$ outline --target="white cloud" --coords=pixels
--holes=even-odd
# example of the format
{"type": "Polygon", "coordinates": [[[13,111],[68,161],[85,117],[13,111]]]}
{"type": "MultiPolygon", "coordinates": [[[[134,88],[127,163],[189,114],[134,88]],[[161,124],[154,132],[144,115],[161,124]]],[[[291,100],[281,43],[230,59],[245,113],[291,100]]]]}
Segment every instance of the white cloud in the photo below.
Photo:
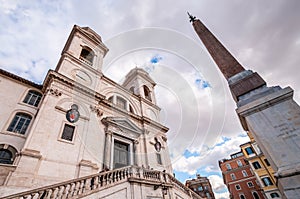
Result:
{"type": "Polygon", "coordinates": [[[218,164],[218,160],[220,160],[224,158],[229,158],[229,155],[236,152],[240,151],[240,149],[239,145],[245,143],[249,141],[249,138],[244,136],[237,136],[239,137],[234,137],[229,140],[224,142],[223,144],[217,145],[211,148],[205,147],[207,148],[194,148],[192,152],[197,152],[201,155],[197,156],[186,157],[182,156],[181,158],[177,159],[173,159],[173,166],[174,170],[179,171],[186,172],[190,174],[191,175],[195,174],[198,169],[202,168],[208,172],[220,172],[220,170],[218,164]]]}
{"type": "Polygon", "coordinates": [[[207,179],[209,179],[213,189],[213,191],[217,193],[218,192],[222,190],[226,189],[226,186],[224,185],[222,177],[221,177],[217,175],[211,175],[207,177],[209,178],[207,179]]]}
{"type": "Polygon", "coordinates": [[[229,197],[229,192],[225,192],[221,193],[214,193],[216,199],[228,199],[229,197]]]}
{"type": "MultiPolygon", "coordinates": [[[[296,0],[285,1],[277,0],[269,0],[262,2],[257,0],[249,2],[230,0],[226,1],[208,0],[199,1],[193,0],[188,2],[175,0],[159,1],[95,1],[91,0],[83,1],[36,1],[0,0],[0,44],[0,67],[37,82],[42,81],[48,69],[55,68],[61,52],[73,25],[89,26],[101,35],[103,41],[110,49],[105,59],[114,53],[113,49],[120,49],[124,45],[132,45],[135,50],[145,46],[149,40],[153,41],[152,48],[169,41],[172,41],[168,49],[158,49],[167,50],[172,47],[177,48],[180,53],[176,59],[175,51],[168,51],[169,55],[164,55],[160,63],[165,69],[160,71],[162,76],[152,73],[153,76],[157,75],[157,80],[169,78],[177,90],[165,83],[160,86],[166,86],[171,96],[164,96],[160,93],[161,100],[159,105],[163,108],[163,122],[171,129],[168,133],[170,150],[173,156],[174,169],[193,174],[201,167],[208,172],[213,172],[218,170],[217,160],[226,157],[231,153],[239,150],[238,145],[248,140],[244,137],[236,137],[243,131],[235,112],[235,106],[226,82],[220,73],[209,76],[209,72],[219,71],[210,58],[203,56],[202,45],[192,26],[188,21],[186,11],[190,11],[204,22],[207,26],[236,57],[247,68],[259,72],[269,85],[275,85],[290,86],[295,89],[295,99],[300,103],[300,80],[297,73],[300,60],[300,49],[299,45],[300,26],[298,25],[300,1],[296,0]],[[110,46],[110,40],[131,30],[158,26],[162,30],[171,30],[183,36],[186,40],[170,37],[160,41],[161,34],[155,36],[147,35],[140,38],[135,37],[128,42],[121,41],[115,46],[110,46]],[[209,81],[212,88],[196,94],[197,88],[193,87],[195,75],[186,64],[192,60],[196,60],[194,66],[205,80],[209,81]],[[181,155],[187,149],[192,152],[200,153],[200,156],[186,158],[181,155]],[[232,139],[219,146],[215,145],[222,142],[222,136],[232,139]],[[176,81],[170,77],[169,72],[179,77],[181,81],[176,81]],[[197,48],[192,48],[189,42],[193,43],[197,48]],[[143,46],[133,46],[138,44],[143,46]]],[[[121,80],[129,70],[137,65],[145,65],[156,52],[137,54],[132,53],[124,60],[111,72],[113,80],[121,80]]],[[[117,52],[117,56],[124,55],[117,52]]]]}

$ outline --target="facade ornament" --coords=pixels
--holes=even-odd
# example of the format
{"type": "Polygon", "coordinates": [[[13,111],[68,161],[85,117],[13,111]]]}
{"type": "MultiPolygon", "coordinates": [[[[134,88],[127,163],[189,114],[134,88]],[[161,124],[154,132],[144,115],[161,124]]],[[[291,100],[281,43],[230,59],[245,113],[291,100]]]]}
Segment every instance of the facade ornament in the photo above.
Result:
{"type": "Polygon", "coordinates": [[[66,115],[66,119],[70,122],[73,123],[77,122],[80,116],[80,114],[78,110],[78,106],[75,104],[74,103],[71,107],[71,109],[67,111],[66,115]]]}
{"type": "Polygon", "coordinates": [[[48,90],[50,94],[55,96],[58,97],[62,95],[62,92],[57,89],[50,88],[49,90],[48,88],[48,90]]]}
{"type": "Polygon", "coordinates": [[[167,137],[165,136],[161,136],[161,137],[164,142],[167,142],[167,137]]]}
{"type": "Polygon", "coordinates": [[[103,112],[100,108],[100,107],[90,105],[90,107],[91,111],[96,113],[98,117],[99,117],[103,116],[103,112]]]}
{"type": "Polygon", "coordinates": [[[155,138],[155,142],[154,146],[156,151],[158,152],[162,151],[161,150],[162,145],[161,144],[155,136],[154,140],[155,138]]]}

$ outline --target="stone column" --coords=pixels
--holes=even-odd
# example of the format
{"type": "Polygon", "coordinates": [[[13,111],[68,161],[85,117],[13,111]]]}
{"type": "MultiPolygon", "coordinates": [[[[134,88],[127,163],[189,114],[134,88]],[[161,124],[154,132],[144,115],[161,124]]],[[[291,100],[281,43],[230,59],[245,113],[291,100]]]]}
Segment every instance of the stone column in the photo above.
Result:
{"type": "Polygon", "coordinates": [[[107,131],[105,135],[105,141],[104,158],[104,168],[102,169],[111,169],[110,167],[111,159],[112,153],[111,155],[112,139],[112,132],[108,131],[107,131]]]}
{"type": "Polygon", "coordinates": [[[133,156],[134,160],[133,164],[139,166],[140,166],[139,161],[139,157],[138,153],[139,153],[137,149],[139,142],[140,141],[136,140],[133,142],[133,156]]]}

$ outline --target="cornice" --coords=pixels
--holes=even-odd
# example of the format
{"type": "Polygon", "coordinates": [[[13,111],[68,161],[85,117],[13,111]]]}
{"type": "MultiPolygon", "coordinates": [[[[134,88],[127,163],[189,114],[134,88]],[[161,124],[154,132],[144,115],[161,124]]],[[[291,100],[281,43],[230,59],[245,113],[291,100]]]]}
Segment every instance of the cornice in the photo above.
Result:
{"type": "Polygon", "coordinates": [[[9,72],[2,69],[0,69],[0,74],[9,78],[17,81],[30,86],[40,90],[42,90],[43,86],[44,85],[37,84],[33,82],[23,78],[14,74],[9,72]]]}
{"type": "Polygon", "coordinates": [[[91,89],[67,77],[52,70],[49,70],[44,82],[43,92],[45,92],[50,82],[54,79],[62,82],[77,89],[79,91],[80,91],[101,101],[101,100],[105,99],[105,96],[102,95],[94,90],[91,89]]]}

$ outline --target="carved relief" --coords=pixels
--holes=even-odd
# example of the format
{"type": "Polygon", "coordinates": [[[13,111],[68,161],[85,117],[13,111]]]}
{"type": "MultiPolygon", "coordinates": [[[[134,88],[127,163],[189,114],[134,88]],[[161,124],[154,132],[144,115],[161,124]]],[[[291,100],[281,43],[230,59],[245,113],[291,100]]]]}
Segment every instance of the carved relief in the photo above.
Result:
{"type": "Polygon", "coordinates": [[[50,88],[49,90],[48,88],[48,91],[50,94],[55,96],[58,97],[62,95],[62,92],[57,89],[50,88]]]}
{"type": "Polygon", "coordinates": [[[90,105],[90,107],[91,111],[96,113],[98,117],[99,117],[103,116],[103,112],[100,108],[100,107],[90,105]]]}

